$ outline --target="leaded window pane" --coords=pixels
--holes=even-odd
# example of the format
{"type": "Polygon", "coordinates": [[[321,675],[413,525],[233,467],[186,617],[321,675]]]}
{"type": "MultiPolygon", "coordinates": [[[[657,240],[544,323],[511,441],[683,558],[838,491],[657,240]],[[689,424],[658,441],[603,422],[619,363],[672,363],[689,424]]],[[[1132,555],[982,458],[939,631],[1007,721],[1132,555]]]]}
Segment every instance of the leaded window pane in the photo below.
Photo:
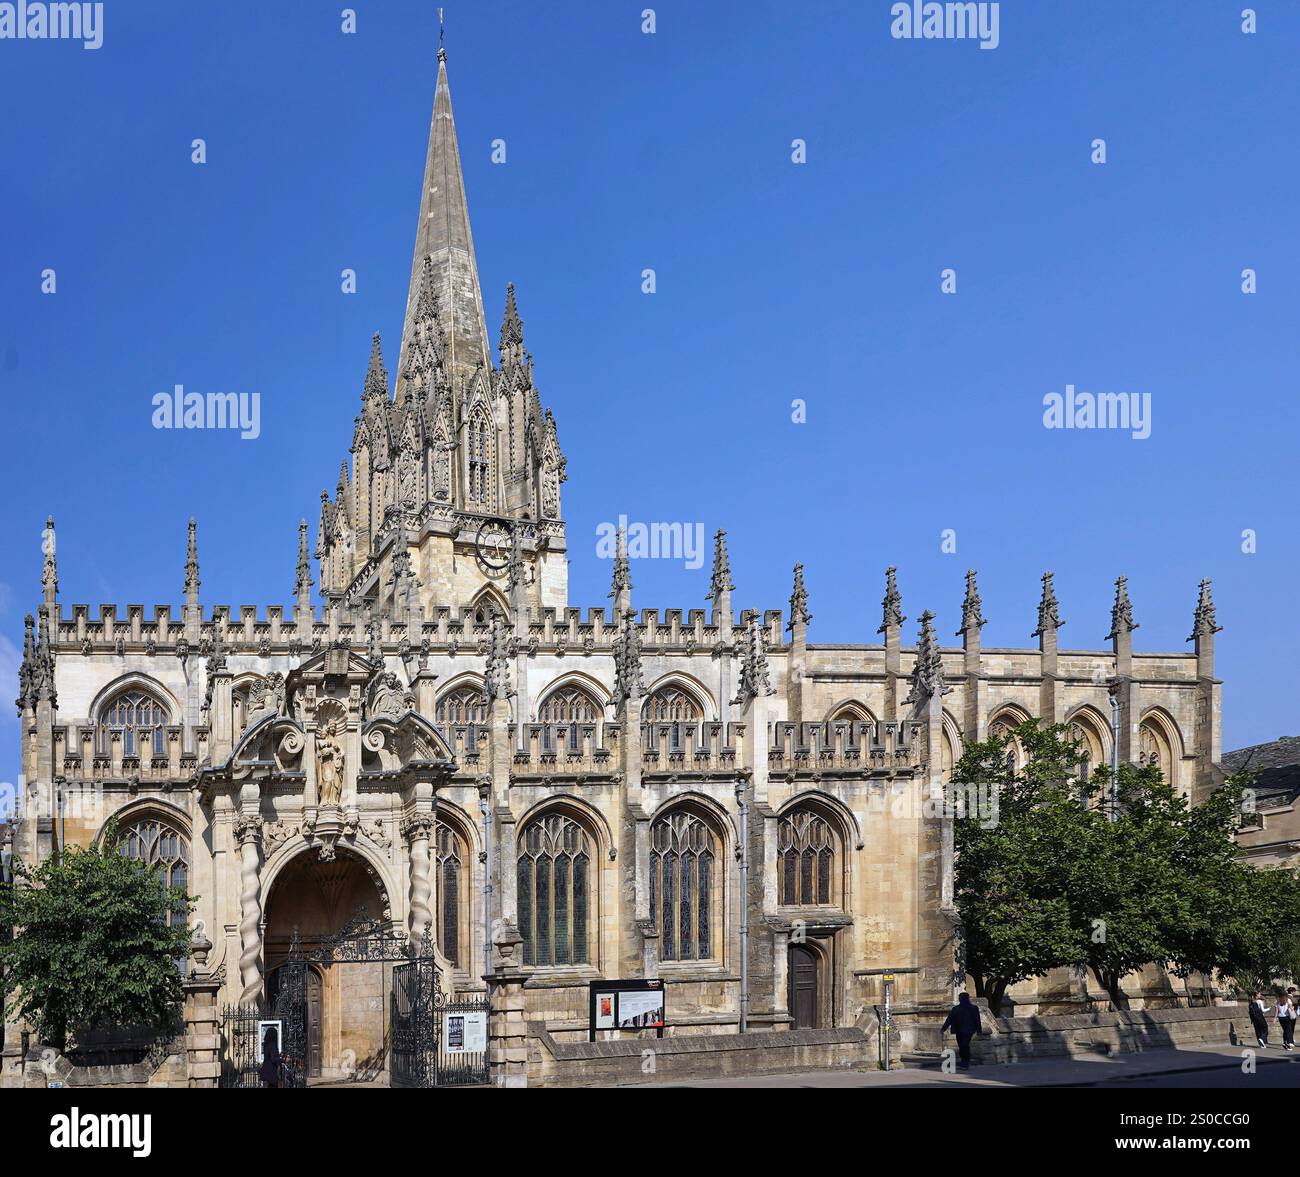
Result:
{"type": "Polygon", "coordinates": [[[778,826],[778,845],[780,892],[779,901],[784,905],[834,904],[838,902],[836,879],[836,858],[838,841],[831,826],[823,817],[809,809],[796,809],[782,818],[778,826]]]}
{"type": "Polygon", "coordinates": [[[698,901],[697,954],[699,959],[707,959],[712,956],[712,937],[711,908],[713,877],[713,859],[710,853],[706,852],[700,855],[698,862],[698,901]]]}
{"type": "MultiPolygon", "coordinates": [[[[165,887],[175,887],[188,894],[189,842],[183,836],[166,824],[156,819],[144,819],[119,832],[118,851],[146,867],[157,867],[160,884],[165,887]]],[[[169,923],[184,922],[188,916],[184,903],[179,903],[169,919],[169,923]]]]}
{"type": "Polygon", "coordinates": [[[98,755],[110,755],[112,750],[112,735],[115,731],[121,734],[123,756],[132,757],[139,754],[139,732],[147,729],[153,756],[163,756],[165,748],[165,726],[168,721],[168,714],[157,699],[141,690],[130,689],[117,696],[102,713],[96,729],[95,748],[98,755]]]}
{"type": "Polygon", "coordinates": [[[716,851],[716,837],[709,825],[697,815],[687,810],[680,810],[660,817],[651,828],[651,910],[659,928],[662,960],[711,959],[714,955],[710,915],[713,901],[712,888],[717,883],[711,867],[716,851]]]}
{"type": "Polygon", "coordinates": [[[590,963],[588,940],[589,903],[588,872],[591,860],[589,835],[577,822],[561,814],[549,814],[529,824],[522,834],[519,864],[519,915],[525,947],[525,964],[564,965],[590,963]]]}

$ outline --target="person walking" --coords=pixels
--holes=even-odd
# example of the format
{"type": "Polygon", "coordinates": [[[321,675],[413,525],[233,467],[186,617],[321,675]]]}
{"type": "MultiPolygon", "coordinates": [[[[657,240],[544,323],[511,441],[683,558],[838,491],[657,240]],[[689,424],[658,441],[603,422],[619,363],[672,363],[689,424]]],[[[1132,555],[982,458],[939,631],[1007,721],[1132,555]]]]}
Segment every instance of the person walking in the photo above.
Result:
{"type": "Polygon", "coordinates": [[[1295,1025],[1297,1016],[1297,1009],[1294,989],[1289,989],[1278,1001],[1276,1013],[1283,1040],[1283,1049],[1289,1051],[1293,1050],[1295,1025]]]}
{"type": "Polygon", "coordinates": [[[277,1027],[271,1027],[266,1031],[263,1047],[263,1059],[259,1068],[259,1077],[264,1087],[271,1088],[278,1088],[282,1087],[281,1076],[281,1056],[279,1048],[279,1035],[277,1027]]]}
{"type": "Polygon", "coordinates": [[[1258,1045],[1263,1048],[1267,1048],[1269,1031],[1266,1015],[1269,1011],[1265,1004],[1262,991],[1256,990],[1253,994],[1248,1010],[1253,1029],[1257,1038],[1258,1045]]]}
{"type": "Polygon", "coordinates": [[[963,992],[959,996],[958,1003],[952,1007],[941,1029],[941,1034],[951,1029],[956,1036],[959,1054],[959,1068],[964,1070],[970,1067],[970,1046],[973,1036],[981,1032],[981,1019],[979,1009],[971,1001],[968,993],[963,992]]]}

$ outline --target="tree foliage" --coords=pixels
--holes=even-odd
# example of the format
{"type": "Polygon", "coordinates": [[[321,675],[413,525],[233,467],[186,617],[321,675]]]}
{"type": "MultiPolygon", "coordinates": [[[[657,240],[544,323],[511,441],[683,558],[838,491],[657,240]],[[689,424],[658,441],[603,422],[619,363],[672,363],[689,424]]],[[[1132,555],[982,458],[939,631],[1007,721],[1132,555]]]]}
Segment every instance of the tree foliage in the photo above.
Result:
{"type": "Polygon", "coordinates": [[[956,900],[966,928],[967,970],[995,1009],[1009,986],[1063,966],[1091,969],[1117,1008],[1123,1005],[1122,979],[1150,963],[1182,975],[1286,972],[1289,920],[1300,892],[1290,872],[1259,872],[1243,862],[1233,836],[1241,817],[1242,778],[1233,778],[1194,807],[1151,766],[1120,765],[1112,813],[1109,770],[1094,771],[1086,783],[1079,778],[1080,748],[1065,726],[1028,721],[1014,732],[1027,757],[1023,769],[1008,762],[1009,740],[994,738],[969,746],[954,769],[954,787],[996,798],[995,822],[968,815],[955,823],[956,900]]]}
{"type": "Polygon", "coordinates": [[[0,891],[0,921],[15,929],[11,940],[0,944],[0,969],[6,1013],[21,1015],[32,1022],[39,1038],[62,1049],[79,1031],[111,1025],[143,1025],[160,1031],[171,1025],[183,996],[180,966],[190,950],[186,916],[193,905],[181,889],[166,887],[158,866],[148,867],[119,853],[116,827],[111,824],[96,844],[84,849],[72,848],[34,868],[15,863],[15,884],[0,891]]]}

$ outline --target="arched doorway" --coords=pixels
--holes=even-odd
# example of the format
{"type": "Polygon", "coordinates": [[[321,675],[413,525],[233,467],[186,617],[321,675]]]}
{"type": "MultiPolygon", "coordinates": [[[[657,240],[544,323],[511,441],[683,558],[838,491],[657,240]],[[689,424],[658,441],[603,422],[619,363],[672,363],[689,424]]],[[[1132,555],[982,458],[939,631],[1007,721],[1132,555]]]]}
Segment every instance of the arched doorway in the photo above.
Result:
{"type": "MultiPolygon", "coordinates": [[[[324,862],[313,850],[300,853],[278,873],[268,898],[264,948],[268,999],[273,1003],[279,982],[277,972],[287,959],[295,933],[309,957],[312,947],[330,939],[356,918],[383,923],[388,909],[373,867],[357,854],[339,848],[334,859],[324,862]]],[[[314,964],[303,976],[304,986],[308,1077],[330,1079],[376,1075],[385,1068],[387,1006],[393,964],[379,959],[314,964]]]]}
{"type": "Polygon", "coordinates": [[[788,953],[788,1008],[796,1029],[809,1029],[818,1027],[820,1007],[819,980],[819,959],[817,953],[804,944],[791,944],[788,953]]]}

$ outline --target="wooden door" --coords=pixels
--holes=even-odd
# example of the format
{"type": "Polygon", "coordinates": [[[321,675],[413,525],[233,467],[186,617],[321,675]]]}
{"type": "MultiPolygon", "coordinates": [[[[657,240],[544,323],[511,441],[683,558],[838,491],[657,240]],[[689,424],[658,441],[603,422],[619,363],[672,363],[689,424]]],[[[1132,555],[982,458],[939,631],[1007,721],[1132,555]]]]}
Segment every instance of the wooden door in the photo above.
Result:
{"type": "Polygon", "coordinates": [[[306,1009],[307,1029],[308,1077],[319,1077],[322,1073],[323,1009],[322,976],[313,968],[308,968],[306,979],[306,1009]]]}
{"type": "Polygon", "coordinates": [[[796,1029],[816,1028],[818,1024],[819,1001],[818,982],[818,959],[816,953],[804,945],[790,945],[788,959],[788,1006],[796,1029]]]}

